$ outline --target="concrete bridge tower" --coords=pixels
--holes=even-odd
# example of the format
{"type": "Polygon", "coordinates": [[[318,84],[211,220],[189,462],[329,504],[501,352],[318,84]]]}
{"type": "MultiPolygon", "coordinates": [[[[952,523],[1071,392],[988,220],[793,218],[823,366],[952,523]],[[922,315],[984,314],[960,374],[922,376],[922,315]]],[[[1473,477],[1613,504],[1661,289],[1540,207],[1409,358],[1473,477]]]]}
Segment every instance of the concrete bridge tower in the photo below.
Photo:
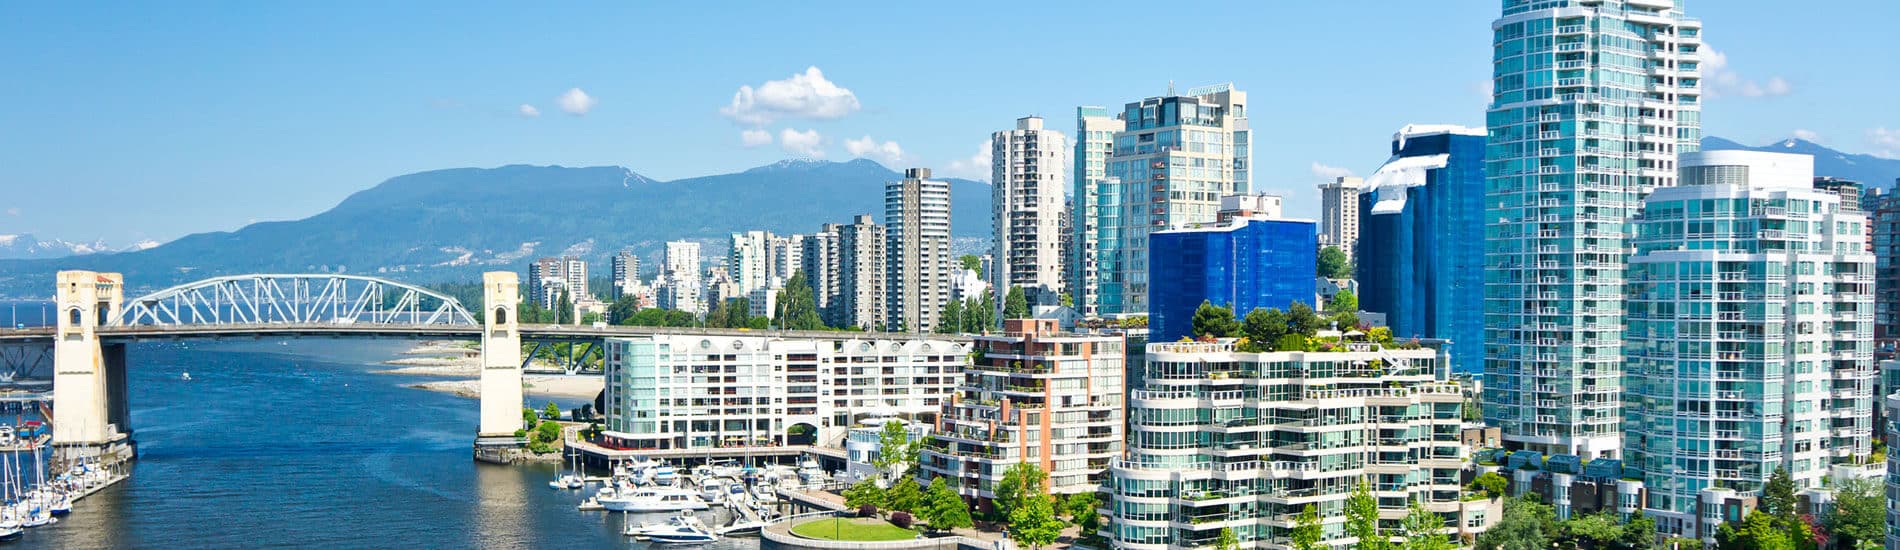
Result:
{"type": "Polygon", "coordinates": [[[523,428],[522,411],[523,404],[521,337],[516,313],[519,300],[517,275],[512,272],[488,272],[483,274],[484,296],[484,323],[482,335],[482,371],[480,381],[480,423],[477,437],[478,457],[483,447],[519,447],[522,443],[514,434],[523,428]]]}
{"type": "Polygon", "coordinates": [[[124,440],[129,417],[126,395],[125,348],[123,344],[102,345],[96,330],[117,321],[123,300],[122,278],[119,274],[84,271],[63,271],[58,273],[56,293],[57,317],[54,347],[54,381],[53,446],[86,450],[85,454],[94,454],[115,442],[124,440]]]}

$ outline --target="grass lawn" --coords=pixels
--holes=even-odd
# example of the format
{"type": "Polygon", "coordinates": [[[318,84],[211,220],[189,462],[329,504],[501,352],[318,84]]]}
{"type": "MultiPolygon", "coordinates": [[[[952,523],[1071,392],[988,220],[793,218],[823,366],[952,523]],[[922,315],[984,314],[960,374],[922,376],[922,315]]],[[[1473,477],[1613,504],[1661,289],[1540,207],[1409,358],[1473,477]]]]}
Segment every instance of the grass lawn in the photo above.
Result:
{"type": "Polygon", "coordinates": [[[829,518],[810,521],[793,526],[792,531],[796,535],[816,539],[850,541],[888,541],[913,539],[918,535],[915,531],[898,527],[881,519],[873,518],[829,518]]]}

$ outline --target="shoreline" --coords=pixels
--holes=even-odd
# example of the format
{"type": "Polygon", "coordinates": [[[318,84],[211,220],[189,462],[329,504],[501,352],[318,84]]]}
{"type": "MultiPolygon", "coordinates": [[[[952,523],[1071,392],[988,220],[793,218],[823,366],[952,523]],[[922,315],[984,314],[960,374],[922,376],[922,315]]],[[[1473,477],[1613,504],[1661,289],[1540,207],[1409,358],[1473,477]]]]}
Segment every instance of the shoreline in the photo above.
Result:
{"type": "MultiPolygon", "coordinates": [[[[381,363],[395,368],[372,371],[377,374],[440,377],[446,379],[402,384],[406,388],[450,394],[464,398],[479,398],[481,359],[477,351],[442,341],[424,341],[398,354],[404,357],[387,360],[381,363]]],[[[581,375],[523,374],[523,395],[591,400],[604,389],[604,377],[600,375],[581,375]]]]}

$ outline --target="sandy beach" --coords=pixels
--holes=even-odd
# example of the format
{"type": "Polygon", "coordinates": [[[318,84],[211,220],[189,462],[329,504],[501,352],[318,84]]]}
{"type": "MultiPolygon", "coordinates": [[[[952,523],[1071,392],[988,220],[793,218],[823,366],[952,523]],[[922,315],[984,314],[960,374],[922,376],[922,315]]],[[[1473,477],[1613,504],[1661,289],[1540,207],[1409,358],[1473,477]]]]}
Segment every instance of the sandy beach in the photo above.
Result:
{"type": "MultiPolygon", "coordinates": [[[[478,378],[482,364],[479,352],[454,342],[427,341],[401,353],[404,357],[385,361],[383,364],[400,367],[376,372],[381,374],[448,377],[453,379],[408,384],[404,387],[448,393],[467,398],[479,398],[480,391],[478,378]]],[[[559,375],[523,374],[523,386],[525,395],[573,398],[593,398],[604,388],[604,377],[598,374],[569,376],[559,375]]]]}

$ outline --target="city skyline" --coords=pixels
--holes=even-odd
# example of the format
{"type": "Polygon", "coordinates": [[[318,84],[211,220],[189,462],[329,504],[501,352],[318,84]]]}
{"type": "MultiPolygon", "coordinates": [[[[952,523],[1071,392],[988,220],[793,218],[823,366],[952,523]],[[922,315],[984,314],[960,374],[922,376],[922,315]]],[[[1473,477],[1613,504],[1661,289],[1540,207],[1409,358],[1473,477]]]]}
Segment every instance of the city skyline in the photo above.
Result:
{"type": "MultiPolygon", "coordinates": [[[[793,13],[729,22],[741,36],[779,37],[784,46],[762,49],[752,40],[709,41],[671,34],[699,19],[666,6],[520,19],[480,9],[453,10],[452,19],[473,29],[459,37],[414,30],[419,21],[445,16],[441,5],[402,5],[363,21],[349,9],[225,13],[213,18],[185,10],[145,13],[137,5],[101,12],[23,9],[0,48],[46,54],[7,57],[0,68],[24,77],[0,115],[28,130],[0,137],[0,186],[17,199],[0,213],[0,233],[121,244],[311,215],[385,178],[428,169],[512,164],[621,165],[658,180],[732,171],[799,154],[815,134],[825,159],[873,158],[893,169],[930,166],[941,175],[982,179],[988,163],[974,163],[988,132],[1021,116],[1040,115],[1066,134],[1076,105],[1108,105],[1223,81],[1254,92],[1260,140],[1254,191],[1283,193],[1296,215],[1317,210],[1315,184],[1344,169],[1363,176],[1384,160],[1361,152],[1396,127],[1417,122],[1477,125],[1482,121],[1489,45],[1482,40],[1496,3],[1474,1],[1428,5],[1378,4],[1393,17],[1353,17],[1357,40],[1338,40],[1326,29],[1278,26],[1235,44],[1235,59],[1176,59],[1163,69],[1129,74],[1105,60],[1071,57],[1074,78],[1049,79],[1012,63],[957,65],[941,62],[1000,46],[898,45],[871,55],[844,40],[798,26],[809,16],[793,13]],[[169,214],[80,221],[34,190],[55,185],[102,189],[112,211],[149,206],[169,214]],[[767,90],[816,75],[837,89],[805,111],[770,108],[767,90]],[[920,58],[941,85],[918,88],[880,75],[885,64],[920,58]],[[1275,52],[1319,40],[1334,46],[1328,56],[1292,56],[1275,52]],[[1388,52],[1400,47],[1454,63],[1395,63],[1388,52]],[[1017,98],[944,110],[950,94],[1017,98]],[[1358,83],[1396,79],[1412,82],[1400,97],[1358,83]],[[1445,29],[1454,40],[1419,40],[1408,26],[1445,29]],[[99,32],[84,48],[52,48],[55,41],[99,32]],[[697,56],[720,61],[715,71],[679,63],[697,56]],[[195,193],[230,193],[231,202],[192,200],[195,193]],[[524,44],[517,32],[567,38],[524,44]],[[631,44],[649,53],[599,57],[631,44]],[[753,88],[752,103],[733,103],[742,85],[753,88]],[[1342,85],[1287,86],[1288,78],[1342,85]],[[133,40],[163,47],[126,51],[133,40]],[[630,40],[621,28],[644,29],[630,40]]],[[[1885,77],[1811,55],[1802,37],[1773,31],[1808,24],[1848,25],[1829,45],[1878,52],[1877,32],[1850,32],[1859,22],[1889,19],[1896,6],[1872,1],[1781,15],[1762,2],[1702,2],[1689,8],[1718,31],[1707,42],[1724,57],[1723,74],[1710,85],[1728,90],[1707,102],[1708,133],[1754,144],[1797,135],[1848,151],[1895,155],[1892,108],[1877,98],[1885,77]]],[[[1054,14],[1030,5],[993,32],[1057,32],[1109,14],[1054,14]]],[[[1237,7],[1240,20],[1342,19],[1354,5],[1237,7]]],[[[1133,53],[1138,58],[1180,57],[1186,46],[1133,53]]],[[[949,24],[978,23],[966,13],[930,14],[949,24]]]]}

